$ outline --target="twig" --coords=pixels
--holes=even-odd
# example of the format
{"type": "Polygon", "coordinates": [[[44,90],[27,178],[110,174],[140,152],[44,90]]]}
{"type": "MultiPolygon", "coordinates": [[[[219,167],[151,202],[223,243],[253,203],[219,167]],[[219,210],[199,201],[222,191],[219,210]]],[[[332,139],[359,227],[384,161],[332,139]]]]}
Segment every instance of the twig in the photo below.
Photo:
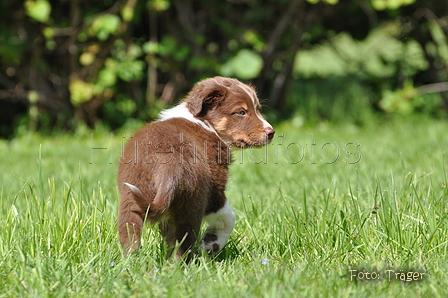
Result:
{"type": "Polygon", "coordinates": [[[417,88],[416,89],[418,95],[422,95],[431,93],[435,93],[448,92],[448,82],[438,82],[440,83],[436,83],[424,85],[417,88]]]}

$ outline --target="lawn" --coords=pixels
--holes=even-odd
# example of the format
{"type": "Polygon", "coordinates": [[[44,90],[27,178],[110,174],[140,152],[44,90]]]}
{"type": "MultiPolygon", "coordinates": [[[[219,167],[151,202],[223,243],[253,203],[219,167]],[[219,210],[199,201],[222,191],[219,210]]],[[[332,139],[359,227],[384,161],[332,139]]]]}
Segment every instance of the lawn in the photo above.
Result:
{"type": "Polygon", "coordinates": [[[297,119],[276,125],[276,136],[271,144],[263,149],[234,152],[235,163],[231,166],[227,195],[237,214],[237,222],[228,245],[215,259],[197,256],[189,266],[165,258],[165,252],[157,228],[147,226],[144,232],[141,251],[130,258],[122,258],[116,230],[118,195],[116,181],[117,164],[123,144],[133,134],[131,129],[112,134],[99,130],[92,133],[81,130],[73,134],[51,136],[25,135],[9,142],[0,141],[1,184],[0,189],[0,297],[327,297],[446,297],[448,293],[448,152],[447,122],[417,118],[381,121],[362,127],[348,125],[322,124],[312,127],[302,127],[297,119]]]}

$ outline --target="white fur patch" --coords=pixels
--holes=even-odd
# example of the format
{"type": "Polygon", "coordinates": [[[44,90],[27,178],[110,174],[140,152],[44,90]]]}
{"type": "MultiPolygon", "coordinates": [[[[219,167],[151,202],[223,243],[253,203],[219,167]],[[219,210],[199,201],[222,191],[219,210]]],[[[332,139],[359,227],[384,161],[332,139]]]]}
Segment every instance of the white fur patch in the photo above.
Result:
{"type": "Polygon", "coordinates": [[[252,101],[254,107],[256,111],[256,115],[259,120],[262,121],[264,129],[265,128],[272,128],[272,127],[259,113],[256,109],[257,105],[257,99],[253,89],[246,85],[245,86],[244,84],[242,89],[248,94],[252,101]]]}
{"type": "Polygon", "coordinates": [[[144,197],[143,196],[143,195],[139,188],[129,183],[125,183],[127,182],[123,183],[128,186],[130,188],[131,192],[138,196],[144,197]]]}
{"type": "Polygon", "coordinates": [[[243,84],[242,87],[243,90],[248,94],[252,101],[252,103],[254,107],[255,109],[257,105],[256,98],[253,93],[255,92],[248,86],[243,84]]]}
{"type": "Polygon", "coordinates": [[[173,118],[183,118],[200,125],[210,131],[216,133],[216,132],[209,124],[202,121],[194,117],[193,115],[188,109],[185,102],[180,103],[180,104],[169,109],[164,110],[160,113],[158,122],[159,121],[164,121],[173,118]]]}
{"type": "Polygon", "coordinates": [[[204,219],[209,225],[204,234],[204,236],[201,242],[202,249],[208,252],[213,255],[223,248],[227,242],[234,227],[235,223],[236,215],[227,200],[225,204],[220,210],[219,209],[216,213],[212,213],[204,217],[204,219]],[[213,237],[206,237],[209,235],[215,235],[217,239],[213,239],[213,237]],[[215,245],[218,245],[217,250],[215,250],[215,245]]]}

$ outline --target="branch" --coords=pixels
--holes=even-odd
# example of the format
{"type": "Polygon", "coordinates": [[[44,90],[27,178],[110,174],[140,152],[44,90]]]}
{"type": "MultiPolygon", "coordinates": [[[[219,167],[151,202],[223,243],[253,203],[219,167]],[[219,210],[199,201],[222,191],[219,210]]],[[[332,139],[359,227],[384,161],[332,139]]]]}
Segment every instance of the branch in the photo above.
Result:
{"type": "Polygon", "coordinates": [[[185,30],[186,28],[187,34],[189,34],[190,35],[194,33],[194,26],[192,22],[194,15],[193,9],[192,6],[192,2],[188,0],[175,0],[177,1],[173,1],[178,13],[178,16],[180,23],[185,30]]]}
{"type": "MultiPolygon", "coordinates": [[[[78,18],[81,16],[73,14],[71,18],[72,23],[70,27],[60,28],[53,28],[53,32],[54,36],[62,37],[65,36],[77,35],[81,32],[87,28],[92,25],[93,21],[98,17],[102,15],[109,14],[117,14],[127,1],[121,0],[116,2],[115,2],[113,6],[106,10],[91,16],[85,20],[84,19],[83,23],[79,26],[74,25],[78,22],[74,22],[73,20],[78,18]]],[[[74,11],[79,6],[78,1],[74,0],[71,4],[72,14],[74,11]]]]}
{"type": "Polygon", "coordinates": [[[1,73],[0,74],[0,85],[1,85],[7,89],[14,89],[15,87],[15,83],[9,79],[1,73]]]}
{"type": "Polygon", "coordinates": [[[23,89],[3,89],[5,90],[0,90],[0,100],[2,100],[8,102],[15,103],[19,102],[28,105],[28,92],[23,89]]]}
{"type": "Polygon", "coordinates": [[[289,26],[297,11],[298,11],[303,7],[300,7],[304,4],[304,0],[293,0],[288,7],[275,28],[272,32],[267,43],[262,55],[265,61],[273,54],[281,37],[289,26]]]}
{"type": "Polygon", "coordinates": [[[424,85],[417,88],[416,89],[418,95],[422,95],[431,93],[435,93],[448,92],[448,82],[438,82],[440,83],[436,83],[424,85]]]}

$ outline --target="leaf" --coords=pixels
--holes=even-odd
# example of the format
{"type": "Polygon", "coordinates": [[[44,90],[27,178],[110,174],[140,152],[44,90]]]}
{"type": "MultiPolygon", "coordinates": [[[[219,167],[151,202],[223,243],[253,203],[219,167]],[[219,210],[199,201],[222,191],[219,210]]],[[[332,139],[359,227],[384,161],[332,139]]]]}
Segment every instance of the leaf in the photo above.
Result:
{"type": "Polygon", "coordinates": [[[158,51],[159,49],[159,53],[162,57],[171,55],[175,53],[178,47],[178,43],[176,39],[173,37],[169,35],[165,36],[164,36],[159,44],[158,51]]]}
{"type": "Polygon", "coordinates": [[[124,98],[120,100],[119,100],[116,105],[117,110],[118,110],[125,114],[126,116],[130,116],[131,114],[137,110],[137,106],[134,100],[133,100],[129,98],[124,98]]]}
{"type": "Polygon", "coordinates": [[[148,9],[160,12],[167,10],[170,6],[170,1],[168,0],[151,0],[147,2],[147,5],[148,9]]]}
{"type": "Polygon", "coordinates": [[[45,27],[42,31],[43,34],[47,40],[50,40],[54,38],[54,29],[50,27],[45,27]]]}
{"type": "Polygon", "coordinates": [[[402,74],[409,75],[414,75],[417,71],[426,69],[428,65],[421,46],[414,40],[410,40],[406,43],[402,42],[393,35],[395,31],[393,26],[386,26],[372,30],[364,40],[357,41],[349,34],[344,32],[332,37],[329,41],[315,46],[309,50],[302,50],[297,53],[294,67],[294,71],[302,77],[327,77],[353,74],[359,76],[366,75],[364,76],[379,78],[390,78],[400,70],[402,74]]]}
{"type": "Polygon", "coordinates": [[[348,67],[345,62],[336,51],[334,48],[326,46],[319,46],[313,50],[309,50],[299,51],[296,56],[295,61],[294,70],[302,76],[307,77],[319,76],[320,77],[329,77],[335,75],[343,75],[348,73],[349,71],[348,67]]]}
{"type": "Polygon", "coordinates": [[[115,85],[116,83],[117,77],[115,69],[108,68],[106,67],[101,70],[98,75],[98,84],[104,87],[111,87],[115,85]]]}
{"type": "Polygon", "coordinates": [[[261,70],[263,66],[263,60],[259,55],[248,49],[242,49],[235,56],[222,66],[221,71],[223,75],[228,75],[231,73],[240,78],[245,80],[250,79],[257,77],[261,70]]]}
{"type": "Polygon", "coordinates": [[[417,90],[416,90],[411,81],[405,81],[404,84],[403,89],[391,90],[383,90],[382,98],[379,103],[380,108],[387,112],[391,113],[393,112],[401,114],[409,114],[413,111],[415,107],[415,103],[413,100],[418,94],[417,90]]]}
{"type": "Polygon", "coordinates": [[[253,46],[253,48],[259,52],[263,51],[265,47],[265,42],[264,42],[259,34],[253,30],[246,30],[243,35],[243,39],[252,46],[253,46]]]}
{"type": "Polygon", "coordinates": [[[121,11],[121,15],[124,21],[129,22],[131,22],[134,16],[134,9],[128,2],[122,9],[121,11]]]}
{"type": "Polygon", "coordinates": [[[190,50],[189,46],[185,45],[181,45],[175,53],[174,55],[174,59],[177,61],[183,61],[189,56],[190,50]]]}
{"type": "Polygon", "coordinates": [[[87,102],[93,97],[94,93],[94,86],[91,84],[86,82],[79,79],[75,79],[70,82],[69,86],[69,90],[71,95],[70,99],[71,101],[74,106],[78,106],[82,104],[83,103],[87,102]]]}
{"type": "Polygon", "coordinates": [[[113,35],[117,33],[118,32],[121,21],[119,17],[115,15],[111,14],[106,14],[100,16],[94,20],[93,24],[92,24],[90,33],[95,36],[102,41],[103,41],[109,38],[109,35],[113,35]]]}
{"type": "Polygon", "coordinates": [[[405,44],[403,59],[404,61],[402,68],[402,72],[407,76],[413,76],[417,71],[424,70],[428,69],[429,65],[428,61],[426,59],[425,54],[421,46],[416,40],[411,40],[405,44]]]}
{"type": "Polygon", "coordinates": [[[30,90],[28,93],[28,99],[31,105],[32,104],[37,104],[39,100],[39,94],[38,92],[34,90],[30,90]]]}
{"type": "Polygon", "coordinates": [[[50,3],[46,0],[38,0],[36,1],[28,0],[24,3],[26,14],[35,20],[39,22],[45,23],[49,20],[51,11],[51,7],[50,3]]]}
{"type": "Polygon", "coordinates": [[[95,56],[93,53],[89,52],[85,52],[81,54],[79,58],[80,63],[85,66],[90,65],[94,62],[96,57],[95,56]]]}
{"type": "Polygon", "coordinates": [[[439,55],[440,58],[445,65],[448,65],[448,39],[442,28],[437,22],[433,21],[432,20],[429,24],[430,33],[437,46],[437,51],[439,55]]]}
{"type": "Polygon", "coordinates": [[[133,81],[135,80],[139,80],[143,77],[145,64],[143,61],[137,60],[126,60],[121,62],[120,62],[117,68],[117,74],[119,78],[127,82],[133,81]]]}
{"type": "Polygon", "coordinates": [[[142,52],[142,48],[138,45],[134,43],[132,43],[128,45],[126,56],[129,58],[135,59],[141,56],[143,51],[142,52]]]}
{"type": "Polygon", "coordinates": [[[415,2],[417,0],[372,0],[372,6],[374,9],[379,11],[388,9],[392,10],[397,9],[403,6],[409,5],[415,2]]]}
{"type": "Polygon", "coordinates": [[[157,54],[159,51],[159,44],[156,42],[150,41],[143,43],[143,49],[144,53],[149,54],[157,54]]]}

